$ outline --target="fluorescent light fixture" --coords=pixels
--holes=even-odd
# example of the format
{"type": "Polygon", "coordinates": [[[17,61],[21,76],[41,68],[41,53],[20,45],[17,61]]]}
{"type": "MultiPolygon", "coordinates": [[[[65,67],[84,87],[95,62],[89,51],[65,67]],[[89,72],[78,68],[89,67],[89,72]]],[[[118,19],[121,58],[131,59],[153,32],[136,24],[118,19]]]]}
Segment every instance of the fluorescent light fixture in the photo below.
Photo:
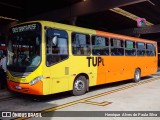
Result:
{"type": "Polygon", "coordinates": [[[8,17],[0,16],[0,19],[10,20],[15,21],[20,21],[18,19],[10,18],[8,17]]]}
{"type": "MultiPolygon", "coordinates": [[[[112,11],[116,13],[120,14],[131,19],[135,21],[137,21],[138,17],[139,19],[140,17],[135,15],[120,8],[114,8],[109,10],[112,11]]],[[[146,25],[149,26],[155,25],[153,23],[146,21],[146,25]]]]}
{"type": "Polygon", "coordinates": [[[149,0],[147,0],[148,2],[154,6],[155,6],[155,4],[149,0]]]}

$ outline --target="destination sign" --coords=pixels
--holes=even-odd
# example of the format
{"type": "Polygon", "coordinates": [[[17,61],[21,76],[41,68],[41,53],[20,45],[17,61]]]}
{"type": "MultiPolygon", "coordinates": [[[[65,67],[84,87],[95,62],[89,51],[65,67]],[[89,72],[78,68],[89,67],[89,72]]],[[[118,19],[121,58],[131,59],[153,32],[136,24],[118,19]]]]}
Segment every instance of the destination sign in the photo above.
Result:
{"type": "Polygon", "coordinates": [[[37,26],[37,24],[27,24],[29,25],[20,26],[12,28],[12,33],[17,33],[21,32],[30,31],[36,30],[37,26]]]}

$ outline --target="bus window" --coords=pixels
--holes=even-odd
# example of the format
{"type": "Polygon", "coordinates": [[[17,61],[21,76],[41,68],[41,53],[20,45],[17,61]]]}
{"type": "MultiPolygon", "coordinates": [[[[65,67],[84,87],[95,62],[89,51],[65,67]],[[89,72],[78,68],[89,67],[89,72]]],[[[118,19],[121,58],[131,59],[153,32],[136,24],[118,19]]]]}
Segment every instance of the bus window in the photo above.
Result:
{"type": "Polygon", "coordinates": [[[125,40],[125,55],[128,56],[136,56],[135,42],[127,40],[126,42],[125,40]]]}
{"type": "Polygon", "coordinates": [[[90,41],[90,36],[85,34],[76,33],[72,33],[72,53],[75,55],[90,55],[91,54],[90,41]]]}
{"type": "Polygon", "coordinates": [[[13,69],[14,67],[15,66],[19,68],[24,68],[22,69],[30,68],[28,69],[35,68],[40,64],[41,60],[40,50],[41,46],[41,40],[39,34],[35,32],[30,31],[26,31],[28,32],[22,33],[12,34],[12,35],[9,40],[8,47],[8,63],[9,68],[13,69]]]}
{"type": "Polygon", "coordinates": [[[146,55],[149,56],[155,56],[156,55],[155,52],[155,48],[153,44],[151,44],[147,43],[146,46],[146,55]]]}
{"type": "Polygon", "coordinates": [[[145,56],[145,43],[141,42],[137,42],[136,46],[137,44],[137,56],[145,56]]]}
{"type": "Polygon", "coordinates": [[[124,56],[124,46],[123,45],[124,41],[119,39],[113,38],[110,39],[111,43],[111,55],[114,56],[124,56]]]}
{"type": "Polygon", "coordinates": [[[109,39],[104,37],[98,36],[92,36],[92,54],[95,55],[109,55],[109,39]]]}
{"type": "Polygon", "coordinates": [[[47,34],[46,39],[47,37],[46,44],[46,52],[47,58],[46,56],[47,62],[47,66],[51,66],[52,65],[68,58],[68,35],[66,31],[62,30],[58,30],[49,28],[48,30],[47,28],[47,34]]]}

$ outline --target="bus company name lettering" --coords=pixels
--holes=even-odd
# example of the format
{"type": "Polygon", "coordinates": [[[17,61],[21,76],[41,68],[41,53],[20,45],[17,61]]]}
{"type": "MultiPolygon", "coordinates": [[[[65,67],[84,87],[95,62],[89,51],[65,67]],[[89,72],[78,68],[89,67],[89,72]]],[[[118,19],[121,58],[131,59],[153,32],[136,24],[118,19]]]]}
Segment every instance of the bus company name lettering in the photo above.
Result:
{"type": "Polygon", "coordinates": [[[104,67],[104,61],[102,57],[88,57],[85,59],[88,59],[88,67],[90,67],[91,65],[91,61],[92,63],[92,67],[93,65],[95,67],[100,65],[101,63],[104,67]]]}

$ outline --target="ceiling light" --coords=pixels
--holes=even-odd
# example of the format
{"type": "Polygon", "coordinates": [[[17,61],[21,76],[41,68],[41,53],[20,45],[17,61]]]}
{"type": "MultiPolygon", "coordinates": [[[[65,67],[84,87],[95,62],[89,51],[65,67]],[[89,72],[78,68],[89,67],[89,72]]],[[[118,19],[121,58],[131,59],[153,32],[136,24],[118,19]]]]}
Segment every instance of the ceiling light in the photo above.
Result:
{"type": "Polygon", "coordinates": [[[10,18],[8,17],[0,16],[0,19],[10,20],[15,21],[20,21],[18,19],[10,18]]]}
{"type": "Polygon", "coordinates": [[[153,1],[148,0],[147,0],[148,2],[154,6],[156,5],[152,2],[153,1]]]}

